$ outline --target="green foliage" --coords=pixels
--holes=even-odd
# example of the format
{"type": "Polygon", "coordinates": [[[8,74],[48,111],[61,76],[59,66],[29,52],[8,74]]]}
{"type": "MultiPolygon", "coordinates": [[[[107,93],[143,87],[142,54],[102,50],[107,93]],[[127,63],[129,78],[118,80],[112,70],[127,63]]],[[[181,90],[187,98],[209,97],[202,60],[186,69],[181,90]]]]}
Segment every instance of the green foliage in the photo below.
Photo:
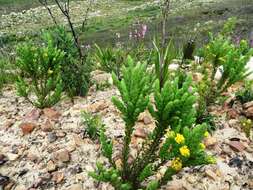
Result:
{"type": "Polygon", "coordinates": [[[223,31],[216,36],[210,33],[210,40],[208,44],[203,48],[203,55],[206,61],[210,64],[211,68],[211,76],[209,77],[210,83],[210,87],[207,92],[208,96],[206,99],[207,103],[213,102],[224,92],[232,85],[239,81],[243,80],[251,73],[246,69],[246,65],[250,58],[253,54],[253,49],[251,49],[245,40],[241,40],[239,45],[234,45],[229,36],[228,36],[233,28],[234,24],[234,19],[230,19],[225,25],[223,31]],[[221,78],[216,81],[214,76],[219,69],[221,73],[221,78]]]}
{"type": "Polygon", "coordinates": [[[90,113],[88,113],[84,111],[83,111],[81,115],[82,117],[82,122],[84,126],[85,124],[85,131],[91,139],[95,140],[96,139],[97,139],[99,134],[99,130],[102,125],[101,119],[100,116],[96,115],[94,116],[90,113]]]}
{"type": "Polygon", "coordinates": [[[240,120],[241,126],[242,128],[248,138],[250,138],[251,134],[251,130],[253,127],[252,120],[251,119],[243,118],[240,120]]]}
{"type": "Polygon", "coordinates": [[[154,51],[152,56],[153,60],[152,61],[155,65],[155,73],[157,78],[159,79],[161,86],[162,87],[165,82],[168,78],[168,67],[170,63],[171,65],[171,61],[177,57],[178,53],[172,41],[170,41],[166,48],[161,47],[159,48],[157,43],[155,40],[153,43],[154,47],[154,51]]]}
{"type": "Polygon", "coordinates": [[[202,71],[203,79],[197,85],[198,90],[197,91],[199,95],[198,101],[198,105],[197,114],[198,121],[202,121],[208,115],[207,111],[207,107],[211,104],[215,102],[220,98],[222,93],[226,92],[227,89],[237,82],[242,81],[251,73],[247,70],[246,65],[250,58],[253,54],[253,49],[251,49],[245,40],[241,40],[239,44],[234,44],[230,36],[231,35],[236,22],[236,21],[233,17],[225,24],[223,30],[215,36],[211,32],[209,36],[209,41],[200,51],[200,56],[204,57],[204,62],[201,67],[202,67],[202,71]],[[219,71],[222,77],[215,77],[219,71]]]}
{"type": "Polygon", "coordinates": [[[243,88],[236,93],[236,99],[240,101],[243,104],[249,102],[253,100],[253,88],[252,90],[253,81],[251,81],[245,80],[244,83],[243,88]]]}
{"type": "Polygon", "coordinates": [[[64,91],[66,91],[69,97],[78,96],[84,96],[87,94],[90,84],[90,73],[92,68],[91,63],[88,56],[87,58],[86,56],[86,60],[80,60],[80,58],[72,36],[70,33],[68,33],[64,27],[58,27],[48,32],[43,32],[43,38],[45,42],[49,38],[53,39],[53,45],[65,53],[63,61],[61,63],[61,70],[62,74],[61,74],[63,86],[64,91]]]}
{"type": "Polygon", "coordinates": [[[5,58],[0,55],[0,95],[2,91],[2,88],[7,84],[14,82],[16,79],[16,77],[14,73],[14,69],[10,62],[9,58],[5,58]]]}
{"type": "Polygon", "coordinates": [[[101,90],[102,91],[110,87],[111,87],[111,83],[107,80],[107,81],[99,83],[95,83],[96,89],[97,91],[101,90]]]}
{"type": "Polygon", "coordinates": [[[185,62],[190,59],[191,60],[195,59],[194,58],[193,55],[195,48],[196,45],[194,40],[190,40],[184,45],[183,50],[183,56],[182,60],[183,58],[182,62],[185,62]]]}
{"type": "Polygon", "coordinates": [[[64,52],[60,51],[59,49],[55,48],[53,43],[52,38],[48,38],[47,45],[41,46],[43,47],[36,46],[30,42],[25,43],[17,47],[17,60],[16,64],[20,72],[19,76],[17,80],[17,90],[19,95],[24,97],[31,103],[35,106],[39,108],[49,107],[53,105],[59,101],[61,97],[62,88],[62,84],[60,68],[61,62],[64,58],[64,52]]]}
{"type": "Polygon", "coordinates": [[[89,174],[97,180],[111,183],[115,189],[144,190],[154,190],[159,188],[173,178],[171,177],[184,167],[213,163],[213,159],[205,153],[202,142],[206,134],[207,127],[205,124],[195,125],[196,115],[194,105],[196,97],[192,94],[196,91],[192,87],[191,77],[187,77],[185,81],[180,86],[178,78],[171,80],[167,79],[162,87],[158,77],[154,84],[150,82],[152,77],[147,71],[146,65],[140,63],[134,64],[134,61],[129,57],[127,62],[127,66],[123,66],[122,71],[122,80],[118,80],[116,75],[113,73],[113,80],[120,93],[120,99],[113,96],[112,101],[121,113],[123,119],[125,123],[125,130],[124,143],[122,153],[122,166],[116,166],[112,159],[113,152],[112,141],[106,139],[104,127],[100,132],[100,139],[102,152],[104,156],[108,158],[111,166],[107,168],[98,162],[97,170],[89,174]],[[133,162],[128,162],[131,139],[138,116],[147,108],[156,122],[156,126],[144,143],[138,153],[138,157],[134,158],[133,162]],[[149,176],[154,176],[162,167],[167,167],[165,174],[159,179],[149,180],[149,176]],[[150,103],[150,96],[153,91],[154,97],[154,103],[150,103]]]}
{"type": "Polygon", "coordinates": [[[114,72],[118,79],[121,77],[121,68],[124,64],[126,60],[127,56],[126,52],[124,51],[120,48],[101,48],[96,44],[95,43],[96,50],[94,55],[95,61],[99,64],[98,68],[106,72],[114,72]]]}

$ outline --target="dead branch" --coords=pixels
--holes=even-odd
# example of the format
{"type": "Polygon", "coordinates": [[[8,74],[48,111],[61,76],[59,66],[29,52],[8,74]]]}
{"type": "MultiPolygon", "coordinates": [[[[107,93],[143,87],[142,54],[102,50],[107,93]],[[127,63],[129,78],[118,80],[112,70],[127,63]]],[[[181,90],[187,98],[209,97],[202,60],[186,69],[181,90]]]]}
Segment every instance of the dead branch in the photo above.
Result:
{"type": "Polygon", "coordinates": [[[161,10],[162,8],[162,47],[165,48],[166,40],[166,27],[169,13],[170,9],[171,1],[169,0],[164,0],[163,4],[161,10]]]}
{"type": "Polygon", "coordinates": [[[69,26],[74,39],[75,45],[78,50],[80,59],[83,60],[84,57],[81,49],[81,45],[80,45],[78,37],[73,25],[73,23],[71,19],[70,12],[70,5],[69,7],[70,1],[68,0],[62,4],[59,0],[54,0],[56,4],[61,11],[62,13],[66,18],[68,22],[68,24],[69,26]]]}
{"type": "Polygon", "coordinates": [[[40,4],[44,6],[47,10],[55,25],[58,25],[56,19],[52,13],[52,12],[48,5],[48,1],[46,0],[38,0],[40,4]]]}
{"type": "Polygon", "coordinates": [[[90,0],[87,8],[85,12],[84,22],[83,20],[82,25],[82,30],[84,33],[85,27],[87,24],[88,19],[88,15],[91,9],[92,5],[92,4],[94,0],[90,0]]]}

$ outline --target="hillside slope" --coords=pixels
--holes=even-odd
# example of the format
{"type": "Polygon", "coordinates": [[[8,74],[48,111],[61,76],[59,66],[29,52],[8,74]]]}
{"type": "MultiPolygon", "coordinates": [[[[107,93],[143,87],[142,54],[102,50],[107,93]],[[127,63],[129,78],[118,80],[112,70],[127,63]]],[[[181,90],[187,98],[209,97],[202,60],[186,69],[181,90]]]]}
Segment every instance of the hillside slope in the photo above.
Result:
{"type": "MultiPolygon", "coordinates": [[[[253,17],[253,1],[249,0],[195,0],[191,1],[182,0],[173,2],[170,18],[168,25],[169,34],[176,36],[179,40],[188,38],[194,35],[193,28],[200,22],[200,31],[198,39],[202,40],[205,33],[206,29],[210,29],[217,30],[224,22],[228,18],[234,16],[238,18],[239,22],[237,29],[237,34],[244,37],[248,37],[253,25],[252,21],[253,17]]],[[[110,43],[114,41],[115,37],[115,33],[121,33],[123,39],[128,37],[129,32],[135,23],[141,22],[147,24],[149,28],[149,37],[152,38],[155,34],[159,33],[159,9],[158,5],[159,1],[116,1],[110,0],[104,1],[100,0],[93,6],[89,16],[89,20],[86,34],[82,37],[89,43],[93,42],[110,43]]],[[[27,10],[19,12],[14,12],[0,16],[0,42],[6,43],[18,40],[23,40],[25,36],[36,36],[41,29],[49,27],[53,24],[46,10],[42,7],[38,7],[27,10]]],[[[85,11],[87,7],[87,1],[74,1],[71,3],[72,17],[76,27],[80,26],[85,15],[85,11]]],[[[52,5],[52,10],[59,22],[64,23],[64,19],[58,10],[56,6],[52,5]]],[[[30,6],[34,6],[32,3],[30,6]]]]}

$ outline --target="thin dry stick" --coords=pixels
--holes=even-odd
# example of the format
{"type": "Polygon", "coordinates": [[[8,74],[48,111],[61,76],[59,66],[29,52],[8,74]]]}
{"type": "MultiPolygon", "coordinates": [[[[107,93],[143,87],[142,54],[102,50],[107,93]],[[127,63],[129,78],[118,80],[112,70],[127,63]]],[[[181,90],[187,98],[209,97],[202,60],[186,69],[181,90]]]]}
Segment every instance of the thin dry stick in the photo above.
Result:
{"type": "Polygon", "coordinates": [[[162,47],[165,48],[166,40],[166,26],[168,18],[168,16],[170,8],[171,3],[170,0],[164,0],[164,2],[162,6],[162,47]]]}
{"type": "Polygon", "coordinates": [[[68,24],[70,26],[71,32],[73,36],[76,48],[78,49],[80,59],[81,59],[82,62],[84,57],[81,49],[81,46],[79,42],[78,37],[75,30],[72,22],[71,19],[70,13],[69,0],[66,0],[68,1],[63,4],[65,5],[60,5],[62,4],[58,1],[60,0],[54,0],[58,7],[61,11],[63,15],[67,18],[68,24]]]}
{"type": "Polygon", "coordinates": [[[86,30],[85,29],[86,24],[87,26],[88,16],[88,15],[90,11],[92,6],[93,0],[90,0],[89,3],[89,4],[86,10],[84,20],[82,23],[82,31],[86,30]]]}
{"type": "Polygon", "coordinates": [[[40,4],[42,4],[47,10],[55,25],[58,25],[56,19],[53,14],[51,10],[48,5],[48,1],[46,0],[38,0],[40,4]]]}

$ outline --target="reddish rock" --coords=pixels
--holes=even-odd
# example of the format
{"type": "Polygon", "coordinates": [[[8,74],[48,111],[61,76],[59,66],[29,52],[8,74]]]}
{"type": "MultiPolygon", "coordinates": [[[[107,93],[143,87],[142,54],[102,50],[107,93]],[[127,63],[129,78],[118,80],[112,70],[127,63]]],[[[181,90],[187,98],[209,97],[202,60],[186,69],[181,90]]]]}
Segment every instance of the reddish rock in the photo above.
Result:
{"type": "Polygon", "coordinates": [[[253,118],[253,107],[249,107],[248,109],[244,111],[244,114],[248,117],[253,118]]]}
{"type": "Polygon", "coordinates": [[[43,111],[44,115],[50,119],[54,120],[58,120],[61,115],[59,112],[51,108],[44,108],[43,111]]]}
{"type": "Polygon", "coordinates": [[[170,182],[169,182],[167,186],[166,185],[166,190],[185,190],[184,185],[184,181],[182,180],[174,180],[170,182]]]}
{"type": "Polygon", "coordinates": [[[212,170],[208,169],[206,170],[205,171],[205,175],[214,180],[218,179],[217,178],[217,176],[212,170]]]}
{"type": "Polygon", "coordinates": [[[52,172],[56,170],[57,168],[57,167],[53,161],[52,160],[49,160],[48,164],[47,162],[47,170],[48,172],[52,172]]]}
{"type": "Polygon", "coordinates": [[[134,136],[137,137],[142,138],[146,138],[147,136],[147,135],[146,131],[142,128],[137,128],[134,133],[134,136]]]}
{"type": "Polygon", "coordinates": [[[27,157],[28,160],[32,162],[37,162],[39,159],[38,155],[34,154],[35,153],[28,152],[27,157]]]}
{"type": "Polygon", "coordinates": [[[73,184],[75,185],[71,185],[67,190],[83,190],[82,184],[73,184]]]}
{"type": "Polygon", "coordinates": [[[143,121],[145,125],[151,124],[152,122],[151,118],[147,116],[144,116],[143,121]]]}
{"type": "Polygon", "coordinates": [[[4,185],[4,190],[9,190],[13,189],[13,187],[15,184],[15,182],[11,180],[5,187],[4,185]]]}
{"type": "Polygon", "coordinates": [[[253,101],[249,101],[251,102],[246,102],[248,103],[243,104],[243,108],[248,109],[246,108],[253,107],[253,101]]]}
{"type": "Polygon", "coordinates": [[[70,154],[68,150],[64,149],[60,150],[56,152],[55,152],[53,156],[55,160],[63,162],[68,162],[70,159],[70,154]]]}
{"type": "Polygon", "coordinates": [[[64,179],[64,173],[62,172],[55,172],[51,175],[53,175],[52,178],[52,179],[55,183],[59,183],[63,181],[64,179]]]}
{"type": "Polygon", "coordinates": [[[226,99],[223,106],[225,109],[229,109],[231,106],[231,104],[230,106],[231,102],[235,100],[235,97],[231,97],[227,99],[226,99]]]}
{"type": "Polygon", "coordinates": [[[43,124],[41,126],[41,130],[45,132],[51,132],[53,128],[53,124],[48,120],[43,124]]]}
{"type": "Polygon", "coordinates": [[[238,114],[236,110],[232,108],[233,109],[229,109],[227,113],[229,118],[232,119],[236,119],[238,116],[238,114]]]}
{"type": "Polygon", "coordinates": [[[73,139],[75,143],[76,146],[80,146],[84,144],[84,140],[78,135],[77,134],[73,134],[73,139]]]}
{"type": "Polygon", "coordinates": [[[93,113],[96,113],[104,110],[109,107],[108,103],[104,100],[96,102],[94,104],[88,105],[85,109],[85,111],[93,113]]]}
{"type": "Polygon", "coordinates": [[[214,137],[208,136],[210,137],[205,138],[204,143],[207,148],[209,148],[215,146],[217,143],[217,139],[214,137]]]}
{"type": "Polygon", "coordinates": [[[66,136],[66,134],[67,133],[60,131],[56,133],[56,135],[58,138],[62,138],[66,136]]]}
{"type": "Polygon", "coordinates": [[[21,123],[19,126],[21,129],[24,135],[26,135],[30,133],[34,130],[35,127],[37,127],[37,125],[33,123],[23,122],[25,123],[21,123]]]}
{"type": "Polygon", "coordinates": [[[229,145],[234,151],[241,152],[245,149],[245,146],[239,141],[231,141],[230,140],[229,145]]]}
{"type": "Polygon", "coordinates": [[[41,114],[41,110],[37,109],[32,109],[30,112],[25,115],[25,121],[37,121],[39,118],[41,114]]]}
{"type": "Polygon", "coordinates": [[[7,120],[9,121],[6,121],[4,125],[5,129],[7,129],[11,127],[15,122],[11,120],[7,120]]]}
{"type": "Polygon", "coordinates": [[[250,189],[253,189],[253,179],[249,179],[248,181],[248,185],[250,189]]]}

